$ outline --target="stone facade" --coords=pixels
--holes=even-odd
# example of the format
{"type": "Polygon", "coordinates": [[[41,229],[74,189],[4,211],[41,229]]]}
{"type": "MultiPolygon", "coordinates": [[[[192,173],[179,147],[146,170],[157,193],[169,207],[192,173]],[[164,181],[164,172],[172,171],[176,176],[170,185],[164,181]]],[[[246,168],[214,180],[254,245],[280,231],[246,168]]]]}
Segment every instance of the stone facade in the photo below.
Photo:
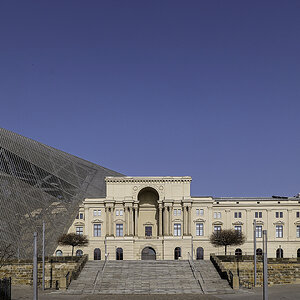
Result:
{"type": "MultiPolygon", "coordinates": [[[[104,259],[105,255],[109,255],[110,260],[118,259],[131,260],[149,259],[154,258],[158,260],[170,260],[177,258],[187,259],[190,253],[194,258],[209,259],[210,253],[223,254],[224,248],[214,248],[209,241],[210,234],[215,230],[231,228],[242,231],[246,236],[246,243],[239,247],[245,254],[253,254],[253,219],[257,220],[257,248],[262,248],[262,230],[267,230],[269,244],[268,253],[269,257],[276,257],[277,249],[282,249],[284,257],[297,257],[300,253],[300,211],[300,197],[240,198],[216,198],[209,196],[194,197],[190,195],[191,177],[106,177],[106,187],[107,193],[105,198],[91,198],[85,199],[79,210],[79,214],[68,231],[87,235],[90,241],[88,247],[77,248],[78,254],[82,252],[89,255],[89,259],[104,259]]],[[[69,255],[72,248],[58,245],[55,254],[60,255],[69,255]]],[[[229,247],[228,252],[234,253],[237,247],[229,247]]]]}

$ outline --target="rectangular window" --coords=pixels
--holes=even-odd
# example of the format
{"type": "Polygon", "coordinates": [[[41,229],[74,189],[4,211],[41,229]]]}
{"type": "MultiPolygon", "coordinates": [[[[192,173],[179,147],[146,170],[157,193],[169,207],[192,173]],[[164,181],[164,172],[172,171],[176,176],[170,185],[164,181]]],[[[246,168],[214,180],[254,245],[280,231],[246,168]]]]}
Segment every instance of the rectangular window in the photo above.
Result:
{"type": "Polygon", "coordinates": [[[204,210],[202,209],[199,210],[199,215],[202,216],[204,215],[204,210]]]}
{"type": "Polygon", "coordinates": [[[221,231],[221,226],[219,225],[215,225],[214,228],[214,232],[216,233],[221,231]]]}
{"type": "Polygon", "coordinates": [[[174,216],[177,216],[177,209],[174,209],[174,216]]]}
{"type": "Polygon", "coordinates": [[[116,224],[116,236],[118,237],[122,237],[123,235],[123,224],[116,224]]]}
{"type": "Polygon", "coordinates": [[[234,225],[234,229],[239,232],[242,232],[242,227],[240,225],[236,225],[235,227],[234,225]]]}
{"type": "Polygon", "coordinates": [[[97,216],[97,210],[94,210],[93,213],[94,216],[97,216]]]}
{"type": "Polygon", "coordinates": [[[84,214],[82,213],[79,214],[79,219],[83,219],[84,214]]]}
{"type": "Polygon", "coordinates": [[[203,224],[204,223],[196,223],[196,235],[198,236],[202,236],[204,235],[203,224]]]}
{"type": "Polygon", "coordinates": [[[296,237],[299,238],[300,238],[300,225],[297,225],[296,232],[296,237]]]}
{"type": "Polygon", "coordinates": [[[181,209],[177,209],[177,215],[180,216],[181,216],[181,209]]]}
{"type": "Polygon", "coordinates": [[[93,228],[94,226],[94,236],[97,237],[101,236],[101,224],[94,224],[93,228]]]}
{"type": "Polygon", "coordinates": [[[276,218],[283,218],[283,212],[276,212],[276,218]]]}
{"type": "Polygon", "coordinates": [[[81,227],[76,227],[76,234],[81,235],[83,235],[83,227],[79,226],[81,227]]]}
{"type": "Polygon", "coordinates": [[[152,226],[145,226],[145,236],[151,237],[152,235],[152,226]]]}
{"type": "Polygon", "coordinates": [[[181,224],[174,224],[174,236],[181,236],[181,224]]]}
{"type": "Polygon", "coordinates": [[[119,210],[116,210],[116,216],[119,216],[119,210]]]}
{"type": "Polygon", "coordinates": [[[101,216],[101,210],[98,210],[98,216],[101,216]]]}
{"type": "Polygon", "coordinates": [[[262,236],[262,226],[256,226],[256,236],[257,238],[261,238],[262,236]]]}
{"type": "Polygon", "coordinates": [[[255,212],[255,218],[262,218],[262,212],[255,212]]]}
{"type": "Polygon", "coordinates": [[[123,212],[122,208],[119,212],[119,215],[122,216],[123,216],[123,212]]]}
{"type": "Polygon", "coordinates": [[[296,212],[296,218],[300,218],[300,212],[298,212],[300,211],[296,212]]]}
{"type": "Polygon", "coordinates": [[[283,226],[281,225],[276,225],[276,238],[282,238],[283,236],[283,226]]]}
{"type": "Polygon", "coordinates": [[[214,218],[217,219],[221,218],[221,212],[214,212],[214,218]]]}
{"type": "Polygon", "coordinates": [[[199,209],[196,209],[196,216],[199,216],[199,209]]]}
{"type": "Polygon", "coordinates": [[[241,218],[242,217],[242,213],[240,212],[235,212],[234,214],[234,218],[241,218]]]}

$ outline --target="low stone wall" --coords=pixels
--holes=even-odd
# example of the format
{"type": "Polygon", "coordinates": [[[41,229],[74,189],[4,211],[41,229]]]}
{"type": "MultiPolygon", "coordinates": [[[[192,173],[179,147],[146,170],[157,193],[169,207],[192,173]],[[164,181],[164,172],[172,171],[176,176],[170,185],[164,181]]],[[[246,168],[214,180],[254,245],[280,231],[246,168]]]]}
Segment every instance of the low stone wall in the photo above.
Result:
{"type": "MultiPolygon", "coordinates": [[[[64,288],[68,285],[67,280],[76,279],[87,260],[89,258],[85,255],[81,257],[47,257],[45,261],[45,288],[64,288]],[[69,272],[68,279],[66,277],[69,272]]],[[[5,264],[0,270],[0,278],[8,277],[12,277],[12,284],[31,285],[33,284],[33,265],[32,261],[28,260],[22,260],[18,261],[12,261],[8,264],[5,264]]],[[[42,262],[40,258],[38,261],[38,283],[40,287],[42,284],[42,262]]]]}
{"type": "MultiPolygon", "coordinates": [[[[293,284],[300,283],[300,259],[290,258],[277,259],[271,258],[268,261],[268,285],[283,284],[293,284]]],[[[233,257],[218,256],[223,265],[225,269],[230,270],[237,273],[239,277],[240,285],[249,287],[254,284],[254,269],[253,256],[242,257],[237,259],[236,257],[232,256],[233,257]]],[[[257,266],[257,285],[262,287],[263,279],[263,265],[261,257],[258,257],[257,266]]]]}

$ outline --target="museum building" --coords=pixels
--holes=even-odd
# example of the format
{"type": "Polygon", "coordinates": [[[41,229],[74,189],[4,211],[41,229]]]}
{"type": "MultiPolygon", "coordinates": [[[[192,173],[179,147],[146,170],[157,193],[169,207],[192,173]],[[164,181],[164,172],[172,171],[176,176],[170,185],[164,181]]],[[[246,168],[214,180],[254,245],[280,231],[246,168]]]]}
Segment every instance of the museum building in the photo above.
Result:
{"type": "MultiPolygon", "coordinates": [[[[140,260],[149,259],[164,260],[187,259],[191,256],[195,259],[209,259],[210,253],[224,254],[224,247],[216,248],[211,245],[209,238],[212,232],[232,228],[245,234],[247,240],[242,246],[228,247],[227,254],[238,255],[248,254],[253,255],[253,248],[254,230],[253,223],[256,219],[257,255],[262,253],[262,231],[267,229],[268,237],[268,257],[300,257],[300,197],[282,197],[274,196],[267,198],[232,197],[216,198],[209,196],[194,197],[190,195],[191,176],[182,177],[106,177],[106,198],[86,198],[80,206],[78,214],[68,231],[86,235],[89,240],[88,246],[76,248],[76,255],[88,254],[90,260],[100,260],[108,256],[108,260],[140,260]]],[[[67,246],[58,246],[55,251],[55,255],[70,255],[71,249],[67,246]]]]}

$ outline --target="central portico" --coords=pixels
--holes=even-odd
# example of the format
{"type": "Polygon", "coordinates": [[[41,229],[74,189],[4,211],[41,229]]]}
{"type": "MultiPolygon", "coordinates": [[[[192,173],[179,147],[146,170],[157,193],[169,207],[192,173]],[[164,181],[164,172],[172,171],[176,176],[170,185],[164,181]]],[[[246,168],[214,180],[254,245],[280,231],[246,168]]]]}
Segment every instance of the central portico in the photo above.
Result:
{"type": "MultiPolygon", "coordinates": [[[[101,249],[101,238],[105,244],[104,253],[109,254],[112,260],[117,248],[122,250],[122,257],[125,259],[174,259],[174,255],[178,258],[183,255],[187,257],[187,252],[191,250],[191,206],[190,189],[191,177],[185,176],[183,177],[106,177],[107,198],[98,199],[85,199],[84,204],[85,212],[85,216],[92,217],[92,224],[100,224],[101,232],[101,237],[97,237],[86,228],[87,233],[90,237],[90,244],[98,244],[97,249],[101,249]],[[181,249],[175,254],[174,250],[176,247],[181,249]]],[[[120,253],[116,255],[116,259],[120,258],[120,253]]]]}

